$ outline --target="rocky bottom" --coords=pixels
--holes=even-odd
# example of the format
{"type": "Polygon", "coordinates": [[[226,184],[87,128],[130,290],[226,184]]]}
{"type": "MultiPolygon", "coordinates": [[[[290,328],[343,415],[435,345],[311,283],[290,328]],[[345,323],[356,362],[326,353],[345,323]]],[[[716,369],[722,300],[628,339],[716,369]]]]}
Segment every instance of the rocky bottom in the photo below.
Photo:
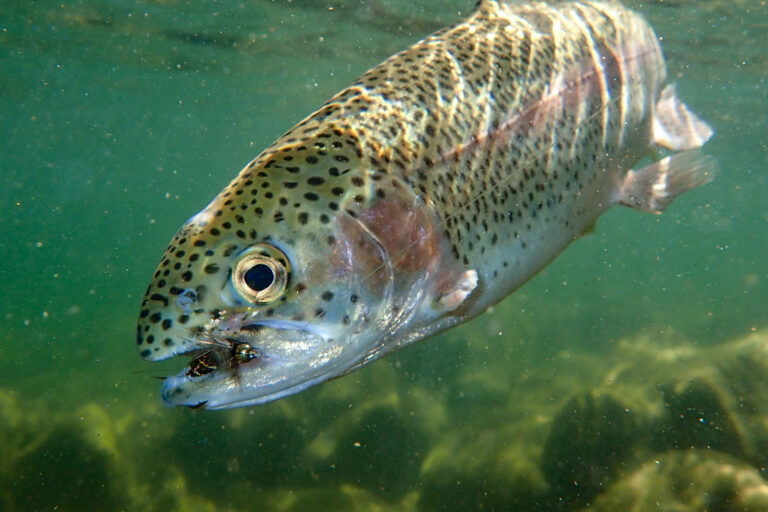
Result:
{"type": "Polygon", "coordinates": [[[394,360],[389,365],[381,363],[305,394],[266,406],[220,413],[161,408],[155,401],[136,397],[137,407],[88,404],[73,412],[6,390],[0,393],[0,509],[10,512],[32,510],[143,510],[150,511],[263,510],[444,511],[487,510],[756,511],[768,509],[768,337],[758,334],[712,348],[636,339],[617,343],[611,352],[595,355],[563,352],[549,364],[505,373],[500,369],[510,362],[474,357],[451,374],[426,381],[394,360]]]}

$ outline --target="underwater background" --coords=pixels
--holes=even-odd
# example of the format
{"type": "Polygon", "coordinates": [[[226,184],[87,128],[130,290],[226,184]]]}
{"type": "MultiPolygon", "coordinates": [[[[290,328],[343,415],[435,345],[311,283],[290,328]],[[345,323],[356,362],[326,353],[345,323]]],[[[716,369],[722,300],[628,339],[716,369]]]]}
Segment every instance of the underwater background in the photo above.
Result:
{"type": "Polygon", "coordinates": [[[683,100],[717,131],[705,150],[720,162],[716,181],[682,196],[660,217],[617,207],[600,218],[595,233],[578,240],[538,276],[480,318],[405,349],[352,374],[264,406],[221,412],[162,407],[156,377],[179,371],[179,362],[145,364],[135,350],[135,324],[142,294],[170,237],[267,145],[374,64],[472,10],[472,1],[341,0],[245,1],[154,0],[6,1],[0,7],[0,170],[2,321],[0,340],[0,511],[318,511],[613,510],[712,511],[768,510],[768,5],[759,0],[625,2],[645,14],[662,40],[670,74],[683,100]]]}

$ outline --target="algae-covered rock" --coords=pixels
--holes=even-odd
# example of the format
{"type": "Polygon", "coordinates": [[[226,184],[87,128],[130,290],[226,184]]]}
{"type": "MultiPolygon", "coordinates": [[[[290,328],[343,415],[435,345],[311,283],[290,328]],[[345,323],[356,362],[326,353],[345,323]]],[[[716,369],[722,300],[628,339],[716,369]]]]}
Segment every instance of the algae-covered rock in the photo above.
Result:
{"type": "Polygon", "coordinates": [[[676,373],[667,371],[659,379],[663,397],[664,409],[656,427],[653,448],[658,451],[672,449],[697,448],[719,450],[742,458],[756,467],[768,466],[768,336],[753,335],[742,340],[699,351],[687,360],[686,368],[676,373]]]}
{"type": "Polygon", "coordinates": [[[418,481],[421,464],[427,443],[424,435],[407,415],[400,414],[396,407],[378,407],[369,409],[353,416],[341,433],[331,459],[335,467],[334,473],[340,481],[354,484],[370,491],[396,499],[408,492],[414,482],[418,481]]]}
{"type": "MultiPolygon", "coordinates": [[[[418,480],[422,461],[429,447],[428,431],[425,427],[425,414],[434,414],[431,420],[442,421],[443,415],[439,408],[431,407],[420,392],[412,395],[399,394],[393,384],[389,392],[377,394],[365,402],[351,405],[337,412],[336,417],[317,430],[317,436],[306,445],[305,455],[315,477],[325,485],[350,486],[376,494],[391,502],[395,502],[411,491],[418,480]]],[[[389,372],[376,370],[367,374],[375,380],[384,379],[389,372]]]]}
{"type": "MultiPolygon", "coordinates": [[[[574,482],[585,481],[600,482],[607,490],[594,486],[589,501],[602,504],[602,510],[639,510],[659,509],[654,503],[662,503],[660,510],[722,510],[763,510],[747,491],[739,490],[737,483],[749,481],[760,497],[765,485],[755,468],[765,467],[768,447],[768,337],[752,336],[746,339],[714,347],[670,346],[645,340],[641,343],[622,344],[619,352],[630,353],[611,370],[605,384],[597,388],[593,393],[609,390],[616,396],[627,398],[635,424],[627,424],[623,462],[609,471],[612,460],[609,456],[608,464],[587,464],[599,454],[613,454],[612,446],[620,445],[622,434],[612,423],[620,416],[619,407],[612,407],[614,413],[594,414],[599,408],[587,403],[578,409],[579,400],[564,407],[560,417],[553,422],[551,438],[543,460],[550,481],[568,486],[568,475],[566,470],[559,475],[552,468],[572,465],[575,459],[574,482]],[[570,416],[589,424],[591,416],[597,430],[608,428],[608,442],[595,436],[593,446],[577,429],[564,427],[568,422],[570,408],[574,411],[570,416]],[[669,450],[671,455],[664,455],[669,471],[653,462],[627,477],[626,470],[669,450]],[[737,458],[725,460],[711,454],[720,451],[737,458]],[[637,492],[624,501],[627,490],[634,487],[637,492]],[[684,495],[684,488],[690,488],[693,496],[684,495]],[[576,413],[577,409],[594,412],[590,414],[576,413]],[[712,480],[707,480],[707,471],[711,472],[712,480]],[[622,482],[611,485],[619,477],[622,482]]],[[[586,505],[582,489],[579,502],[586,505]]]]}
{"type": "Polygon", "coordinates": [[[678,382],[669,390],[664,392],[664,398],[666,413],[656,429],[656,442],[660,449],[700,448],[717,450],[736,455],[742,454],[744,447],[743,433],[738,418],[739,413],[737,403],[730,393],[727,380],[713,370],[704,375],[690,376],[687,380],[678,382]]]}
{"type": "Polygon", "coordinates": [[[551,497],[556,497],[561,506],[587,505],[611,487],[612,483],[625,477],[628,468],[634,467],[655,454],[672,450],[718,450],[740,458],[743,465],[766,467],[768,455],[768,339],[759,335],[725,345],[701,348],[684,344],[671,345],[664,341],[639,340],[622,344],[613,356],[614,362],[599,371],[604,375],[603,383],[586,392],[576,392],[550,421],[548,438],[540,458],[542,471],[551,487],[551,497]]]}
{"type": "Polygon", "coordinates": [[[18,511],[58,510],[63,511],[101,510],[120,510],[128,500],[128,470],[116,446],[117,434],[113,420],[104,410],[92,405],[85,406],[75,413],[58,414],[34,399],[25,398],[23,408],[12,391],[1,391],[0,396],[0,437],[3,443],[0,470],[2,478],[1,510],[18,511]]]}
{"type": "Polygon", "coordinates": [[[83,431],[73,423],[63,423],[56,426],[44,441],[17,461],[13,488],[15,511],[50,510],[69,511],[96,510],[120,510],[126,502],[125,487],[120,476],[120,468],[115,466],[112,454],[98,447],[87,438],[83,431]]]}
{"type": "Polygon", "coordinates": [[[684,512],[716,511],[721,512],[752,512],[768,510],[768,483],[758,470],[732,457],[718,452],[701,450],[670,451],[643,464],[638,470],[628,475],[595,500],[589,510],[596,512],[645,512],[650,510],[684,512]]]}
{"type": "Polygon", "coordinates": [[[639,429],[633,413],[615,397],[609,394],[590,392],[575,396],[565,404],[553,420],[541,460],[542,469],[555,494],[566,503],[585,503],[609,484],[622,465],[632,455],[633,447],[645,436],[639,429]]]}
{"type": "Polygon", "coordinates": [[[529,417],[527,420],[487,426],[479,430],[446,432],[433,446],[422,467],[419,505],[421,510],[448,511],[462,511],[478,509],[495,510],[531,510],[548,492],[548,487],[537,465],[541,443],[534,440],[544,432],[536,417],[529,417]]]}
{"type": "Polygon", "coordinates": [[[204,497],[227,496],[234,504],[242,501],[229,489],[241,481],[257,482],[261,489],[284,485],[291,481],[295,485],[310,482],[309,472],[302,462],[301,456],[305,441],[305,427],[287,417],[284,410],[278,406],[260,410],[261,416],[241,419],[242,411],[215,413],[199,411],[183,415],[183,422],[175,426],[175,434],[165,440],[155,448],[162,451],[163,463],[159,468],[161,478],[194,483],[194,491],[204,497]]]}

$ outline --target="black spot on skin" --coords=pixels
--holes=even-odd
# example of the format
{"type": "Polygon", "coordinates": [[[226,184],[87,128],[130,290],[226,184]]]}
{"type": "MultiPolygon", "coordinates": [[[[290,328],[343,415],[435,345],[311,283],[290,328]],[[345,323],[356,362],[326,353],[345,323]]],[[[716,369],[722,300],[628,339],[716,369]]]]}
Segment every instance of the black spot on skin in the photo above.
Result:
{"type": "Polygon", "coordinates": [[[162,319],[162,315],[159,313],[155,313],[148,319],[153,323],[157,323],[162,319]]]}
{"type": "Polygon", "coordinates": [[[351,303],[355,303],[357,302],[359,298],[356,294],[352,294],[350,297],[350,301],[351,303]]]}
{"type": "Polygon", "coordinates": [[[147,350],[144,350],[140,353],[141,357],[146,358],[150,356],[152,352],[150,349],[145,349],[147,350]]]}
{"type": "Polygon", "coordinates": [[[298,183],[296,182],[285,182],[284,181],[283,186],[288,189],[292,189],[298,186],[298,183]]]}
{"type": "Polygon", "coordinates": [[[176,296],[176,295],[180,295],[183,291],[183,289],[173,286],[168,290],[170,294],[176,296]]]}
{"type": "Polygon", "coordinates": [[[185,281],[189,281],[192,279],[193,275],[194,274],[190,271],[185,271],[181,276],[182,280],[185,281]]]}
{"type": "Polygon", "coordinates": [[[148,344],[152,344],[154,341],[155,340],[154,335],[149,335],[148,337],[147,335],[146,342],[148,344]]]}
{"type": "Polygon", "coordinates": [[[170,338],[165,338],[163,343],[164,343],[165,346],[172,346],[174,343],[172,339],[170,338]]]}
{"type": "Polygon", "coordinates": [[[168,300],[164,295],[158,294],[154,294],[150,297],[150,301],[151,300],[157,301],[163,303],[165,307],[166,306],[168,305],[168,300]]]}
{"type": "Polygon", "coordinates": [[[305,158],[306,162],[310,164],[315,164],[318,162],[318,158],[317,157],[313,155],[310,155],[305,158]]]}
{"type": "Polygon", "coordinates": [[[303,225],[307,224],[308,220],[308,215],[306,212],[302,212],[298,214],[298,219],[299,223],[303,225]]]}
{"type": "Polygon", "coordinates": [[[317,194],[310,192],[306,193],[305,192],[304,197],[308,200],[312,201],[316,201],[320,198],[319,197],[317,194]]]}
{"type": "Polygon", "coordinates": [[[314,177],[310,177],[307,181],[308,184],[314,186],[319,186],[323,184],[325,180],[321,177],[317,176],[312,176],[314,177]]]}
{"type": "Polygon", "coordinates": [[[210,264],[205,266],[204,268],[204,272],[208,274],[213,274],[219,271],[219,267],[216,263],[212,263],[210,264]]]}
{"type": "Polygon", "coordinates": [[[170,328],[172,324],[172,320],[170,319],[166,319],[161,323],[163,330],[166,330],[170,328]]]}
{"type": "Polygon", "coordinates": [[[149,312],[149,310],[147,309],[143,309],[145,310],[142,310],[139,316],[141,317],[139,318],[144,318],[148,316],[149,312]]]}
{"type": "Polygon", "coordinates": [[[334,296],[333,292],[329,291],[325,291],[321,296],[321,298],[325,301],[330,301],[332,300],[334,296]]]}
{"type": "Polygon", "coordinates": [[[189,319],[189,315],[182,315],[178,318],[178,322],[183,325],[187,323],[189,319]]]}

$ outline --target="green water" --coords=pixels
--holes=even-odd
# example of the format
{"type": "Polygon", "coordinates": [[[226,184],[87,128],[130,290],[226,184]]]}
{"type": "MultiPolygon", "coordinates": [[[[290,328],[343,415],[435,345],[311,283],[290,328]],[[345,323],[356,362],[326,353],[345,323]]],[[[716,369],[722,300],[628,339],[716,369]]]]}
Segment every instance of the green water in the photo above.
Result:
{"type": "Polygon", "coordinates": [[[539,276],[481,318],[391,356],[349,376],[263,407],[216,413],[161,407],[156,376],[178,371],[178,363],[147,365],[135,354],[135,320],[143,291],[168,240],[185,219],[203,207],[253,156],[342,87],[387,56],[468,12],[472,1],[195,1],[191,0],[42,2],[13,1],[0,5],[0,202],[4,227],[0,236],[3,328],[0,359],[0,511],[384,510],[768,510],[768,57],[768,5],[759,1],[695,1],[633,2],[660,34],[671,74],[684,100],[716,129],[716,136],[705,148],[720,161],[717,181],[683,196],[661,217],[616,208],[600,219],[595,233],[576,242],[539,276]]]}

